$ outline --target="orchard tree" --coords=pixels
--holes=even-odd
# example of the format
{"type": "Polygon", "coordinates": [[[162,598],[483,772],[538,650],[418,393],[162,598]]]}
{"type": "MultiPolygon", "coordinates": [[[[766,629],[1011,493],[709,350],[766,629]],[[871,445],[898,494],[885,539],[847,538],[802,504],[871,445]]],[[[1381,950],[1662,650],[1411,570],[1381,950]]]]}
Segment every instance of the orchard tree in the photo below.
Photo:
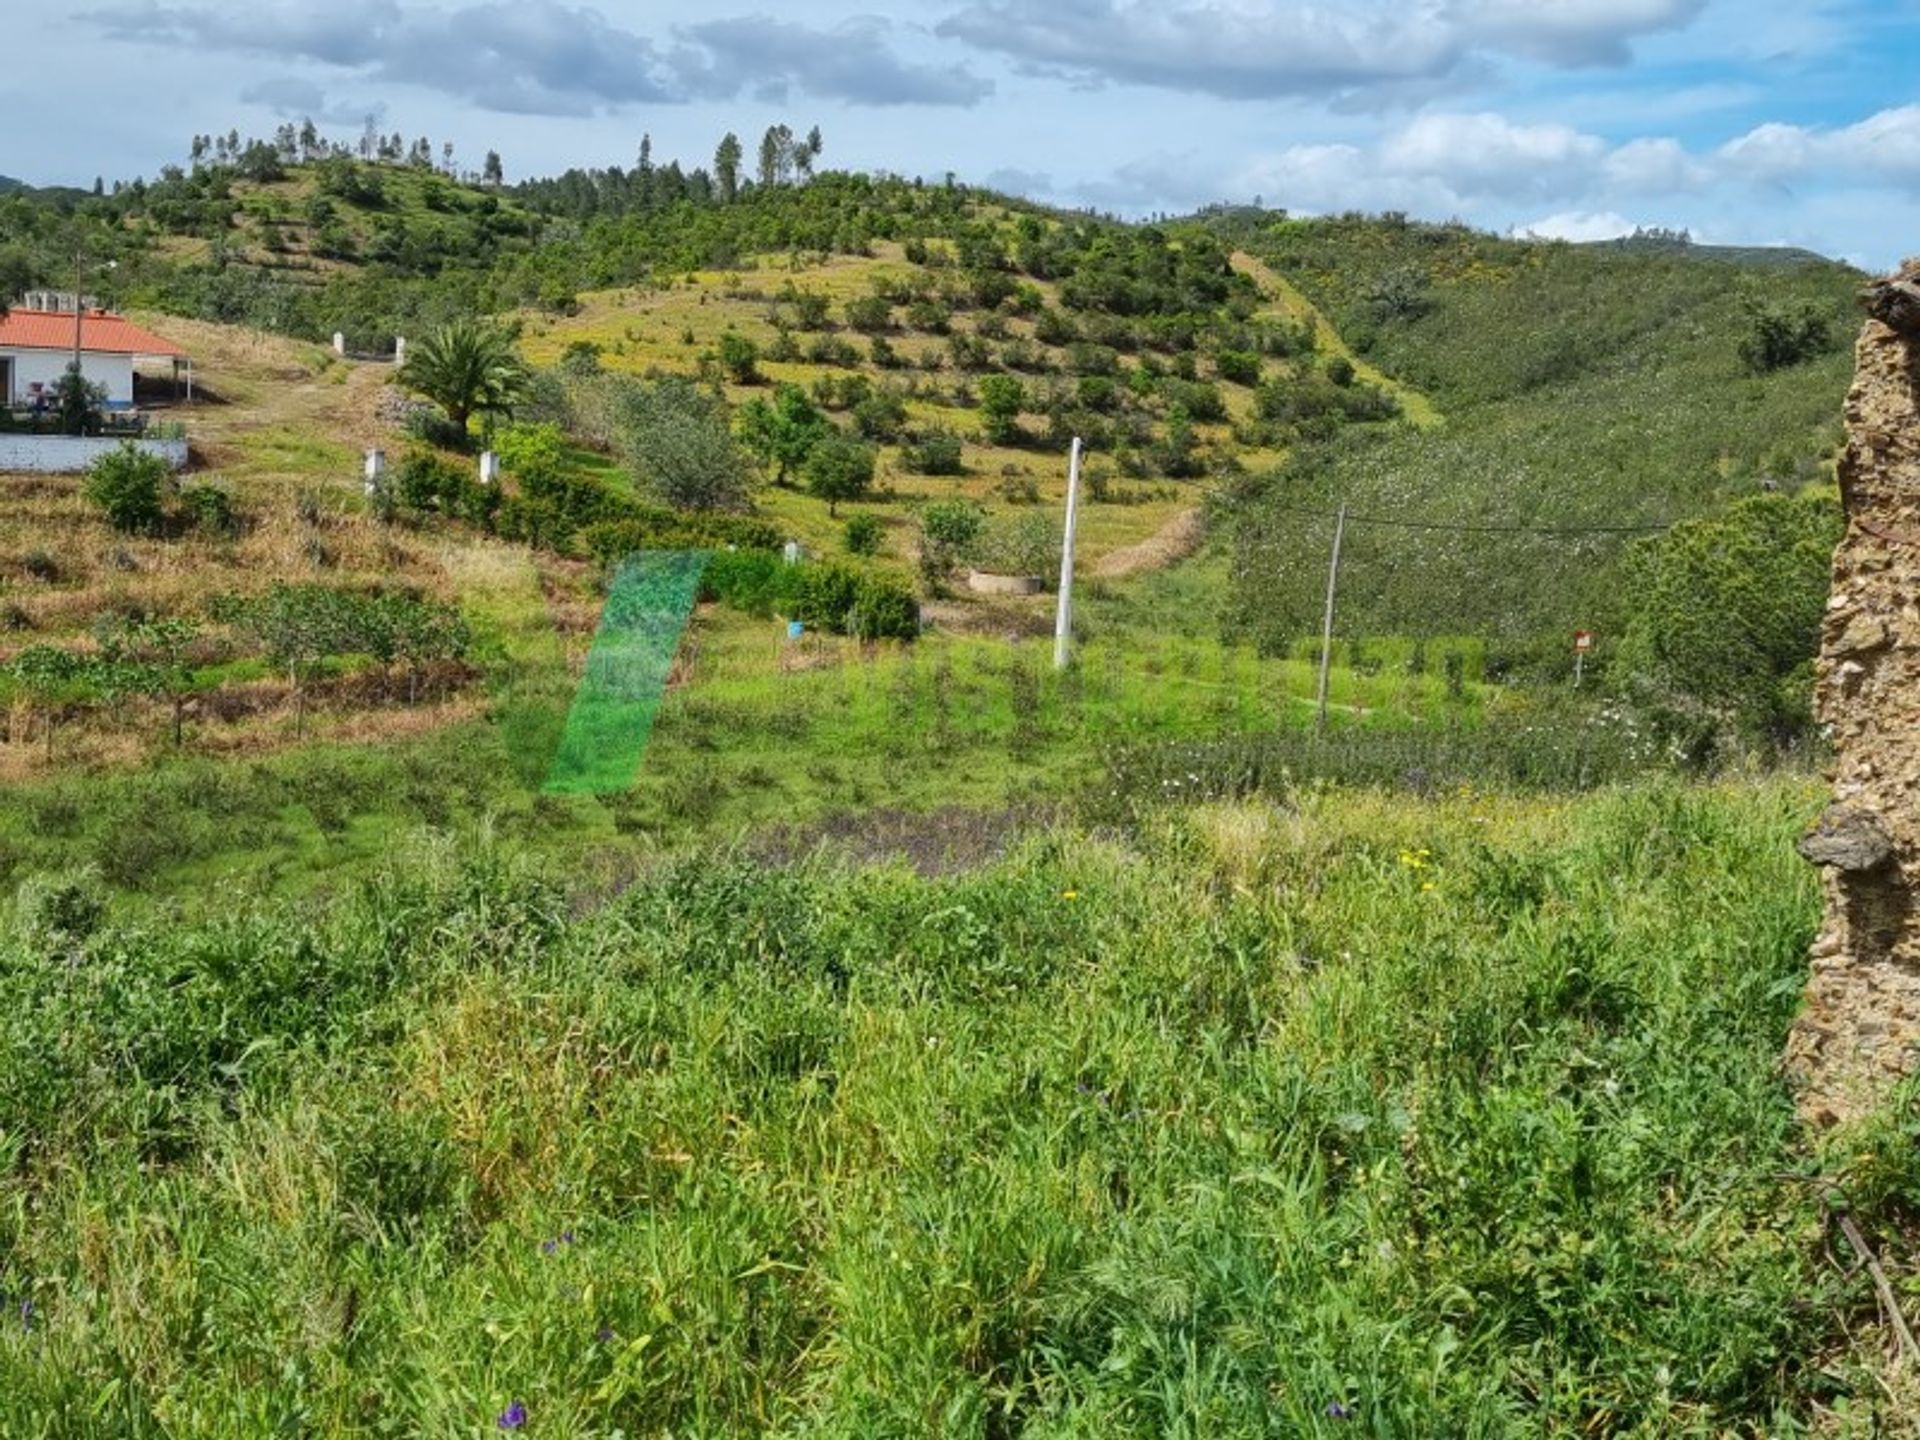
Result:
{"type": "Polygon", "coordinates": [[[718,357],[722,366],[735,384],[743,386],[763,384],[764,377],[758,368],[759,349],[751,339],[729,329],[719,338],[718,357]]]}
{"type": "Polygon", "coordinates": [[[57,646],[37,644],[20,652],[8,666],[15,681],[34,708],[40,710],[47,757],[52,758],[55,732],[62,711],[68,706],[87,697],[92,667],[86,657],[57,646]]]}
{"type": "Polygon", "coordinates": [[[497,151],[489,150],[486,154],[483,164],[482,177],[483,183],[490,188],[498,188],[504,184],[504,173],[502,159],[497,151]]]}
{"type": "Polygon", "coordinates": [[[747,504],[753,476],[751,462],[729,430],[724,405],[685,377],[668,377],[652,383],[623,388],[613,423],[613,445],[640,489],[665,505],[688,510],[740,509],[747,504]]]}
{"type": "Polygon", "coordinates": [[[760,396],[739,410],[739,436],[748,449],[775,469],[775,484],[785,484],[791,473],[803,464],[815,446],[827,436],[832,426],[799,385],[781,384],[770,401],[760,396]]]}
{"type": "Polygon", "coordinates": [[[871,445],[836,431],[819,440],[810,450],[801,467],[809,494],[828,502],[830,517],[837,517],[837,504],[842,501],[858,500],[867,494],[875,474],[875,450],[871,445]]]}
{"type": "Polygon", "coordinates": [[[189,652],[202,633],[199,623],[187,617],[169,617],[144,620],[124,621],[96,631],[104,659],[124,676],[124,688],[134,693],[161,695],[170,706],[172,744],[176,749],[182,746],[185,708],[192,694],[194,675],[189,652]]]}
{"type": "Polygon", "coordinates": [[[1024,388],[1018,378],[996,374],[981,378],[978,389],[984,432],[990,442],[997,445],[1013,444],[1020,438],[1019,416],[1025,405],[1024,388]]]}

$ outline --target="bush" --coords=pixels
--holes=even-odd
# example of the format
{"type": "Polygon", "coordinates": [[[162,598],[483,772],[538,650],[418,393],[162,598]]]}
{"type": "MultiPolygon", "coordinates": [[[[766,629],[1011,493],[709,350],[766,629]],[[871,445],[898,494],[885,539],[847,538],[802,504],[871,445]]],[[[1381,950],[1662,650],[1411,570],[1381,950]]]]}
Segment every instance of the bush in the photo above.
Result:
{"type": "Polygon", "coordinates": [[[964,559],[978,569],[1006,575],[1039,576],[1052,580],[1058,572],[1062,539],[1059,522],[1050,514],[1030,512],[989,520],[977,533],[971,544],[965,548],[964,559]]]}
{"type": "Polygon", "coordinates": [[[414,516],[437,515],[490,526],[502,500],[496,488],[482,484],[466,465],[448,460],[432,451],[419,450],[408,453],[397,468],[390,492],[393,505],[414,516]]]}
{"type": "Polygon", "coordinates": [[[733,331],[727,331],[719,338],[718,357],[721,364],[735,384],[744,386],[761,384],[764,378],[758,368],[759,350],[752,340],[733,331]]]}
{"type": "Polygon", "coordinates": [[[1795,365],[1823,353],[1832,347],[1832,326],[1827,314],[1811,302],[1790,304],[1751,299],[1747,303],[1750,331],[1740,346],[1741,357],[1751,371],[1762,374],[1795,365]]]}
{"type": "MultiPolygon", "coordinates": [[[[580,540],[588,553],[605,565],[616,565],[629,556],[647,550],[711,549],[730,554],[724,547],[732,546],[761,551],[771,550],[779,544],[778,532],[767,522],[712,512],[680,512],[636,505],[634,514],[589,525],[580,530],[580,540]]],[[[718,553],[709,564],[720,562],[718,553]]]]}
{"type": "Polygon", "coordinates": [[[785,583],[798,567],[788,565],[780,554],[770,549],[742,549],[720,552],[711,556],[702,577],[702,599],[724,603],[745,613],[765,618],[771,616],[782,603],[785,583]]]}
{"type": "Polygon", "coordinates": [[[906,447],[902,457],[904,466],[913,473],[930,476],[957,476],[964,473],[963,443],[958,435],[947,429],[935,427],[920,434],[915,441],[906,447]]]}
{"type": "Polygon", "coordinates": [[[919,566],[922,576],[935,585],[962,563],[976,541],[986,520],[984,511],[971,500],[955,499],[927,505],[921,512],[919,523],[919,566]]]}
{"type": "Polygon", "coordinates": [[[1224,350],[1215,355],[1216,372],[1222,380],[1250,387],[1260,383],[1262,366],[1260,355],[1246,351],[1224,350]]]}
{"type": "Polygon", "coordinates": [[[119,447],[98,457],[88,468],[84,484],[85,497],[102,512],[114,529],[126,533],[152,533],[163,519],[163,499],[172,474],[163,459],[138,449],[132,442],[123,442],[119,447]]]}
{"type": "Polygon", "coordinates": [[[844,544],[849,553],[861,556],[869,556],[879,553],[884,537],[884,528],[878,517],[870,514],[860,514],[850,518],[844,528],[844,544]]]}
{"type": "Polygon", "coordinates": [[[185,486],[180,493],[181,509],[195,528],[212,535],[231,536],[238,531],[238,518],[227,492],[209,482],[185,486]]]}
{"type": "Polygon", "coordinates": [[[1627,591],[1636,602],[1621,647],[1620,662],[1638,696],[1652,707],[1669,731],[1776,746],[1790,745],[1810,734],[1812,667],[1829,590],[1831,557],[1844,523],[1831,493],[1764,495],[1740,501],[1721,515],[1682,523],[1663,535],[1635,546],[1629,557],[1627,591]]]}
{"type": "Polygon", "coordinates": [[[848,633],[866,640],[889,638],[909,640],[918,636],[920,625],[919,604],[911,587],[897,577],[877,572],[869,572],[859,579],[847,623],[848,633]]]}
{"type": "Polygon", "coordinates": [[[887,299],[878,295],[854,298],[844,304],[843,309],[848,324],[852,329],[867,334],[877,334],[892,328],[892,307],[887,299]]]}
{"type": "Polygon", "coordinates": [[[683,377],[668,377],[643,385],[633,385],[622,390],[614,419],[615,448],[638,486],[664,505],[687,510],[738,509],[746,506],[753,478],[753,464],[734,439],[723,404],[683,377]]]}

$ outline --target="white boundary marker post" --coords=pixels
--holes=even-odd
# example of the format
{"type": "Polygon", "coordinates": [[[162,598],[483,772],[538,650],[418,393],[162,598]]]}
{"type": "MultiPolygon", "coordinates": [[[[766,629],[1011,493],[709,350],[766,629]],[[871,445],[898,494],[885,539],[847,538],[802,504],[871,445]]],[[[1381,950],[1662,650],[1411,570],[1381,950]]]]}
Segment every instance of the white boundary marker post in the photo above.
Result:
{"type": "Polygon", "coordinates": [[[1077,513],[1078,489],[1083,442],[1076,435],[1071,447],[1062,558],[1056,624],[1054,661],[1056,669],[1064,669],[1068,665],[1072,614],[1071,590],[1072,586],[1077,513]]]}

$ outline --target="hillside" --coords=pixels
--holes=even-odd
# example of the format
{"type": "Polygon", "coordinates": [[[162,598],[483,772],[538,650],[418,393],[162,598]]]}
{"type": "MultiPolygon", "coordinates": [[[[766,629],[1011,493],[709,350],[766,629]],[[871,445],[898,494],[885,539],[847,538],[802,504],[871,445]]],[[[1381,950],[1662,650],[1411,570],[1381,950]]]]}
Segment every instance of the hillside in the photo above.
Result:
{"type": "Polygon", "coordinates": [[[1448,419],[1444,428],[1332,436],[1301,453],[1278,482],[1248,489],[1249,522],[1241,531],[1238,565],[1264,582],[1259,613],[1242,612],[1247,624],[1284,641],[1316,623],[1333,508],[1345,501],[1356,515],[1456,529],[1356,524],[1347,535],[1348,621],[1359,634],[1485,632],[1519,639],[1585,628],[1617,633],[1628,613],[1618,563],[1634,532],[1710,512],[1738,497],[1830,483],[1859,275],[1833,262],[1710,260],[1683,246],[1604,248],[1509,241],[1460,229],[1386,220],[1235,222],[1228,233],[1322,307],[1356,351],[1387,375],[1430,396],[1448,419]],[[1827,340],[1811,357],[1757,373],[1744,356],[1758,307],[1816,315],[1827,340]],[[1588,533],[1517,534],[1513,527],[1588,533]]]}

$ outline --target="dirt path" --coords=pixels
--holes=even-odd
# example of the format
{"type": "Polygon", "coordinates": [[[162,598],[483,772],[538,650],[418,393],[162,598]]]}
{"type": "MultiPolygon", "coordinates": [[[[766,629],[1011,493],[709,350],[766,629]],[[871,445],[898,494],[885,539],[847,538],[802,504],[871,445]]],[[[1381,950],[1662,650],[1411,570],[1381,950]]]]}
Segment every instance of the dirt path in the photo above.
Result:
{"type": "Polygon", "coordinates": [[[1199,547],[1205,533],[1203,513],[1197,508],[1180,512],[1153,534],[1134,544],[1109,551],[1090,566],[1088,573],[1097,578],[1124,578],[1168,567],[1192,554],[1199,547]]]}
{"type": "Polygon", "coordinates": [[[1423,430],[1444,424],[1441,413],[1430,398],[1423,393],[1390,378],[1352,352],[1329,319],[1307,297],[1260,260],[1243,251],[1236,251],[1229,259],[1233,269],[1256,281],[1271,311],[1290,319],[1308,319],[1315,328],[1318,350],[1325,355],[1343,356],[1353,363],[1360,378],[1389,390],[1400,399],[1406,419],[1423,430]]]}

